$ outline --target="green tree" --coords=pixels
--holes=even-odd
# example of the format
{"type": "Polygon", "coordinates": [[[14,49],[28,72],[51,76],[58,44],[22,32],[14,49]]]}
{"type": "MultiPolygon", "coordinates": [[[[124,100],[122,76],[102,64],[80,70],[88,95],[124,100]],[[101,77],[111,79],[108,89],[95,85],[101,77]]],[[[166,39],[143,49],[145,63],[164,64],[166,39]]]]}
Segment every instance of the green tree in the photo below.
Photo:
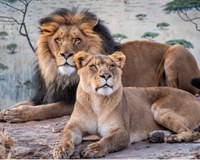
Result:
{"type": "Polygon", "coordinates": [[[0,64],[0,73],[4,72],[3,71],[8,69],[9,68],[5,65],[1,63],[0,64]]]}
{"type": "Polygon", "coordinates": [[[120,43],[122,40],[128,38],[126,35],[122,34],[121,34],[117,33],[119,34],[114,34],[112,35],[115,40],[120,43]]]}
{"type": "Polygon", "coordinates": [[[10,50],[10,54],[15,54],[16,53],[15,49],[17,48],[17,44],[12,43],[8,45],[7,44],[7,49],[10,50]]]}
{"type": "Polygon", "coordinates": [[[144,19],[146,16],[146,14],[137,14],[135,17],[139,20],[144,20],[144,19]]]}
{"type": "Polygon", "coordinates": [[[4,40],[7,35],[8,37],[8,33],[4,31],[3,31],[1,32],[0,33],[1,40],[2,38],[4,40]]]}
{"type": "Polygon", "coordinates": [[[158,33],[150,32],[145,32],[141,37],[141,38],[145,38],[146,39],[151,40],[160,35],[158,33]]]}
{"type": "Polygon", "coordinates": [[[165,44],[170,45],[174,45],[179,44],[185,47],[186,48],[194,48],[191,42],[189,42],[183,39],[173,39],[175,40],[170,40],[165,42],[165,44]]]}
{"type": "Polygon", "coordinates": [[[165,5],[164,11],[168,14],[175,13],[179,14],[178,15],[183,21],[188,22],[189,22],[195,25],[197,31],[200,31],[200,29],[198,25],[199,24],[200,16],[200,0],[173,0],[165,5]],[[196,11],[195,17],[194,15],[190,15],[191,11],[196,11]]]}
{"type": "Polygon", "coordinates": [[[155,26],[161,29],[162,30],[163,30],[171,25],[169,25],[169,24],[165,22],[160,22],[162,23],[159,23],[155,26]]]}

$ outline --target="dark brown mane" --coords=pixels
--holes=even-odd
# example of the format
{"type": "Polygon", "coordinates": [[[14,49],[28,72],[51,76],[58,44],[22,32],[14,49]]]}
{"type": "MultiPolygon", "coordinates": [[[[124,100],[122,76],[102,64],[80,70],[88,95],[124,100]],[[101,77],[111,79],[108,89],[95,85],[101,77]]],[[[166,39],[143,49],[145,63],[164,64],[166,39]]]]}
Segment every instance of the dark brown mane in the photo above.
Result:
{"type": "MultiPolygon", "coordinates": [[[[64,8],[60,8],[52,13],[48,16],[43,18],[39,21],[39,24],[40,26],[44,24],[55,23],[59,25],[57,27],[55,26],[56,29],[61,25],[80,25],[81,23],[85,23],[96,20],[98,19],[98,23],[94,28],[94,32],[98,34],[102,39],[104,43],[103,45],[105,52],[110,54],[114,52],[116,44],[113,39],[107,27],[103,25],[103,21],[97,18],[97,16],[93,13],[86,9],[84,10],[79,10],[76,8],[68,9],[64,8]]],[[[41,34],[43,32],[42,28],[41,30],[41,34]]]]}
{"type": "Polygon", "coordinates": [[[83,23],[91,23],[91,21],[98,21],[98,23],[93,29],[94,34],[102,39],[103,45],[103,49],[105,52],[110,54],[114,52],[115,43],[109,31],[103,24],[103,22],[97,18],[97,16],[88,10],[79,10],[75,8],[71,9],[60,8],[46,17],[42,18],[39,22],[40,28],[40,34],[38,39],[37,48],[37,54],[39,57],[37,61],[35,78],[36,86],[36,90],[35,95],[33,99],[35,103],[35,105],[51,103],[56,102],[60,102],[75,103],[75,96],[78,82],[76,74],[73,77],[61,76],[57,71],[53,61],[52,63],[53,56],[51,53],[47,40],[49,36],[52,36],[61,25],[79,25],[83,23]],[[44,34],[44,32],[47,33],[49,34],[44,34]],[[43,66],[41,70],[41,65],[43,66]]]}

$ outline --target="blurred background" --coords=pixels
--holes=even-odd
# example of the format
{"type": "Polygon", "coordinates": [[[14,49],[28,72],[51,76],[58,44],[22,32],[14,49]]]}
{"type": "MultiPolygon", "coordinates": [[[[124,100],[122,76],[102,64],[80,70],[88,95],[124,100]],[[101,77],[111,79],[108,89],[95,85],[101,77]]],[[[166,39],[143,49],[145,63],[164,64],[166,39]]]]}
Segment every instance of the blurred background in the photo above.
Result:
{"type": "Polygon", "coordinates": [[[49,14],[56,9],[61,8],[66,8],[79,7],[81,10],[86,8],[95,13],[99,18],[103,20],[105,24],[110,30],[115,40],[121,43],[132,40],[146,40],[164,43],[171,45],[180,44],[189,49],[196,59],[200,68],[200,0],[117,0],[0,0],[0,108],[3,109],[9,107],[19,101],[28,99],[34,94],[34,83],[32,79],[34,73],[34,69],[36,41],[39,33],[38,24],[39,19],[49,14]]]}

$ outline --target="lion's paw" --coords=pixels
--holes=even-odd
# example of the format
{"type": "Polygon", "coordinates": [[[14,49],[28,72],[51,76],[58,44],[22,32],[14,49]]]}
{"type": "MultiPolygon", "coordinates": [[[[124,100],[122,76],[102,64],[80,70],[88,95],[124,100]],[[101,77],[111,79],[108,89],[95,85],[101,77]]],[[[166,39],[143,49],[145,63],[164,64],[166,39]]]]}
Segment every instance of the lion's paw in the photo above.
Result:
{"type": "Polygon", "coordinates": [[[165,137],[165,142],[170,143],[178,143],[185,142],[183,138],[179,135],[177,134],[173,134],[175,135],[172,135],[165,137]]]}
{"type": "Polygon", "coordinates": [[[93,143],[89,145],[88,146],[82,153],[82,156],[85,158],[97,158],[105,156],[108,152],[105,148],[107,147],[105,146],[101,146],[100,143],[96,142],[97,143],[93,143]]]}
{"type": "Polygon", "coordinates": [[[170,131],[162,130],[158,130],[151,132],[148,136],[148,138],[151,143],[163,143],[165,141],[165,137],[169,136],[170,134],[171,136],[171,132],[170,131]]]}
{"type": "Polygon", "coordinates": [[[55,146],[54,150],[53,151],[53,157],[56,159],[62,159],[71,158],[69,157],[73,154],[74,150],[74,146],[69,140],[68,142],[59,144],[55,146]]]}
{"type": "Polygon", "coordinates": [[[18,107],[9,109],[4,111],[4,121],[6,121],[12,123],[16,123],[25,122],[31,120],[30,117],[31,117],[33,113],[30,111],[32,110],[31,107],[25,106],[21,107],[18,107]]]}

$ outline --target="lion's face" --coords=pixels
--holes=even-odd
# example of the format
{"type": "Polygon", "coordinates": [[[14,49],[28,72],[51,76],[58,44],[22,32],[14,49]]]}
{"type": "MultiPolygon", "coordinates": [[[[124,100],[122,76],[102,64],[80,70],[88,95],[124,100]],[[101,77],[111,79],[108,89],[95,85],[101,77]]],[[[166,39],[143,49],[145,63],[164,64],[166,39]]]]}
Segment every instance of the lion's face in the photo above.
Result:
{"type": "Polygon", "coordinates": [[[61,75],[65,75],[70,76],[76,72],[76,68],[74,63],[72,59],[73,59],[74,55],[79,51],[86,51],[92,53],[103,53],[102,40],[100,36],[93,31],[93,29],[98,23],[98,19],[94,18],[95,19],[84,19],[84,15],[79,13],[70,15],[66,14],[65,16],[56,15],[52,16],[50,20],[48,19],[41,24],[41,33],[39,38],[38,45],[46,48],[45,50],[49,51],[52,57],[51,59],[55,61],[54,63],[57,67],[58,71],[61,75]]]}
{"type": "Polygon", "coordinates": [[[55,58],[56,66],[57,64],[59,72],[63,75],[67,74],[70,75],[74,73],[76,71],[74,62],[72,60],[75,53],[81,50],[87,50],[86,39],[86,38],[77,26],[66,26],[62,25],[64,26],[60,26],[58,30],[53,35],[49,40],[49,44],[51,52],[55,58]]]}
{"type": "Polygon", "coordinates": [[[116,52],[109,56],[101,55],[92,55],[86,52],[78,52],[76,56],[75,55],[74,60],[78,69],[78,73],[80,77],[80,84],[81,86],[86,92],[99,94],[104,96],[108,96],[110,95],[118,89],[121,85],[121,76],[122,72],[121,70],[124,64],[125,60],[125,56],[120,52],[116,52]]]}

